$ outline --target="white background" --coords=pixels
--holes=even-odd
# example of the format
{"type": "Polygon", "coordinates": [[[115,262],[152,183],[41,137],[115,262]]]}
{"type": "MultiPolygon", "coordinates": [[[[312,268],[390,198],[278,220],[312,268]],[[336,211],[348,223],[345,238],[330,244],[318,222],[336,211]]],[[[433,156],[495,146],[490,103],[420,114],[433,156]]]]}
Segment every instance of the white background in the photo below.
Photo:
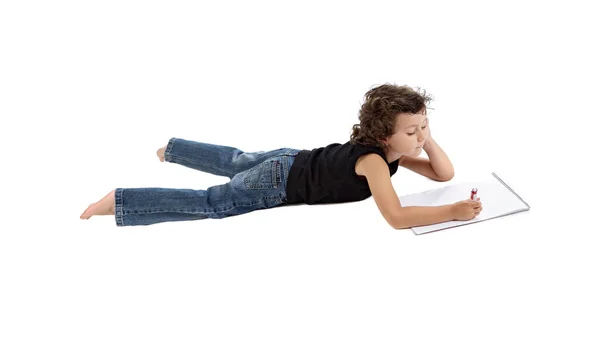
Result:
{"type": "Polygon", "coordinates": [[[594,228],[595,174],[598,83],[597,18],[590,1],[546,2],[477,2],[367,1],[359,2],[203,1],[2,1],[0,7],[0,113],[3,154],[0,255],[0,354],[520,354],[598,354],[600,350],[599,234],[594,228]],[[230,218],[119,228],[109,215],[80,220],[81,211],[116,187],[205,188],[228,180],[160,161],[154,153],[173,136],[231,146],[250,151],[287,147],[309,149],[347,140],[366,90],[385,82],[422,88],[434,96],[430,118],[432,135],[450,157],[457,173],[451,182],[438,183],[401,168],[392,180],[399,196],[498,172],[531,206],[531,211],[416,237],[410,230],[394,230],[384,221],[372,198],[358,203],[317,206],[295,206],[258,211],[230,218]]]}

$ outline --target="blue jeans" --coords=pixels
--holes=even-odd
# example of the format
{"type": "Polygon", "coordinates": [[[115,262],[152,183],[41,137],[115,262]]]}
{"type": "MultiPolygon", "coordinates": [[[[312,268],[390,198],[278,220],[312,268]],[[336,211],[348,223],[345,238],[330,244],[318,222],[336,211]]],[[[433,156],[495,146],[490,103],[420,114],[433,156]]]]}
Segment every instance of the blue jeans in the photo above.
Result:
{"type": "Polygon", "coordinates": [[[299,149],[283,148],[270,151],[244,152],[236,148],[192,141],[179,138],[171,138],[168,143],[164,155],[165,162],[176,163],[197,170],[221,176],[229,177],[230,181],[224,184],[210,187],[205,190],[161,188],[117,188],[115,192],[115,217],[117,226],[149,225],[162,222],[195,220],[207,218],[218,219],[250,212],[255,210],[275,207],[286,203],[286,189],[289,172],[299,149]]]}

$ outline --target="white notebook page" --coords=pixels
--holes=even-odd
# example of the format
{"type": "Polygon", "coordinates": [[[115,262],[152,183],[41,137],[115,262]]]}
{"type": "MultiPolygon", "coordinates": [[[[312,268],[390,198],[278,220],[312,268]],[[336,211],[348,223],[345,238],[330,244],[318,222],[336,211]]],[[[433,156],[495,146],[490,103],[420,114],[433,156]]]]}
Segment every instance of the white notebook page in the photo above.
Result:
{"type": "Polygon", "coordinates": [[[471,191],[474,187],[478,189],[477,197],[479,197],[483,205],[483,210],[478,216],[471,220],[465,221],[451,221],[425,226],[415,227],[411,228],[415,234],[421,234],[439,230],[482,221],[503,216],[514,213],[526,211],[530,209],[529,205],[518,195],[496,174],[493,172],[489,179],[484,179],[479,181],[467,182],[407,195],[400,197],[401,206],[436,206],[450,204],[470,198],[471,191]]]}

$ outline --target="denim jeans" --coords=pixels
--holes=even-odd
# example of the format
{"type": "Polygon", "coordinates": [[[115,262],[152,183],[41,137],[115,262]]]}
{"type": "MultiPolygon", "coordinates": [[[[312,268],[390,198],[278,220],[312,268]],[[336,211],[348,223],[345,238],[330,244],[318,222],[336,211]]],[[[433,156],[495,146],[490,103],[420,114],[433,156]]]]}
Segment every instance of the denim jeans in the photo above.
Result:
{"type": "Polygon", "coordinates": [[[282,148],[270,151],[245,152],[233,147],[197,142],[174,137],[169,140],[164,155],[165,162],[175,163],[197,170],[221,176],[229,177],[230,181],[224,184],[210,187],[205,190],[161,188],[117,188],[115,192],[115,217],[117,226],[149,225],[162,222],[195,220],[207,218],[218,219],[250,212],[255,210],[275,207],[286,203],[286,186],[290,169],[299,150],[290,148],[282,148]]]}

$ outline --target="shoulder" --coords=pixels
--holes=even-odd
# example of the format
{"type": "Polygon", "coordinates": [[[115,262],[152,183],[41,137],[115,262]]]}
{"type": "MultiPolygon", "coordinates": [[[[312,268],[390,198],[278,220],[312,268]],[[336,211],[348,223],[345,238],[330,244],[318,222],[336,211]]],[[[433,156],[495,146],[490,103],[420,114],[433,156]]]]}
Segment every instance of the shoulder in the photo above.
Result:
{"type": "Polygon", "coordinates": [[[366,176],[371,175],[378,172],[385,172],[389,178],[389,169],[387,164],[382,156],[376,153],[366,153],[358,158],[355,165],[355,171],[357,175],[362,176],[366,176]]]}

